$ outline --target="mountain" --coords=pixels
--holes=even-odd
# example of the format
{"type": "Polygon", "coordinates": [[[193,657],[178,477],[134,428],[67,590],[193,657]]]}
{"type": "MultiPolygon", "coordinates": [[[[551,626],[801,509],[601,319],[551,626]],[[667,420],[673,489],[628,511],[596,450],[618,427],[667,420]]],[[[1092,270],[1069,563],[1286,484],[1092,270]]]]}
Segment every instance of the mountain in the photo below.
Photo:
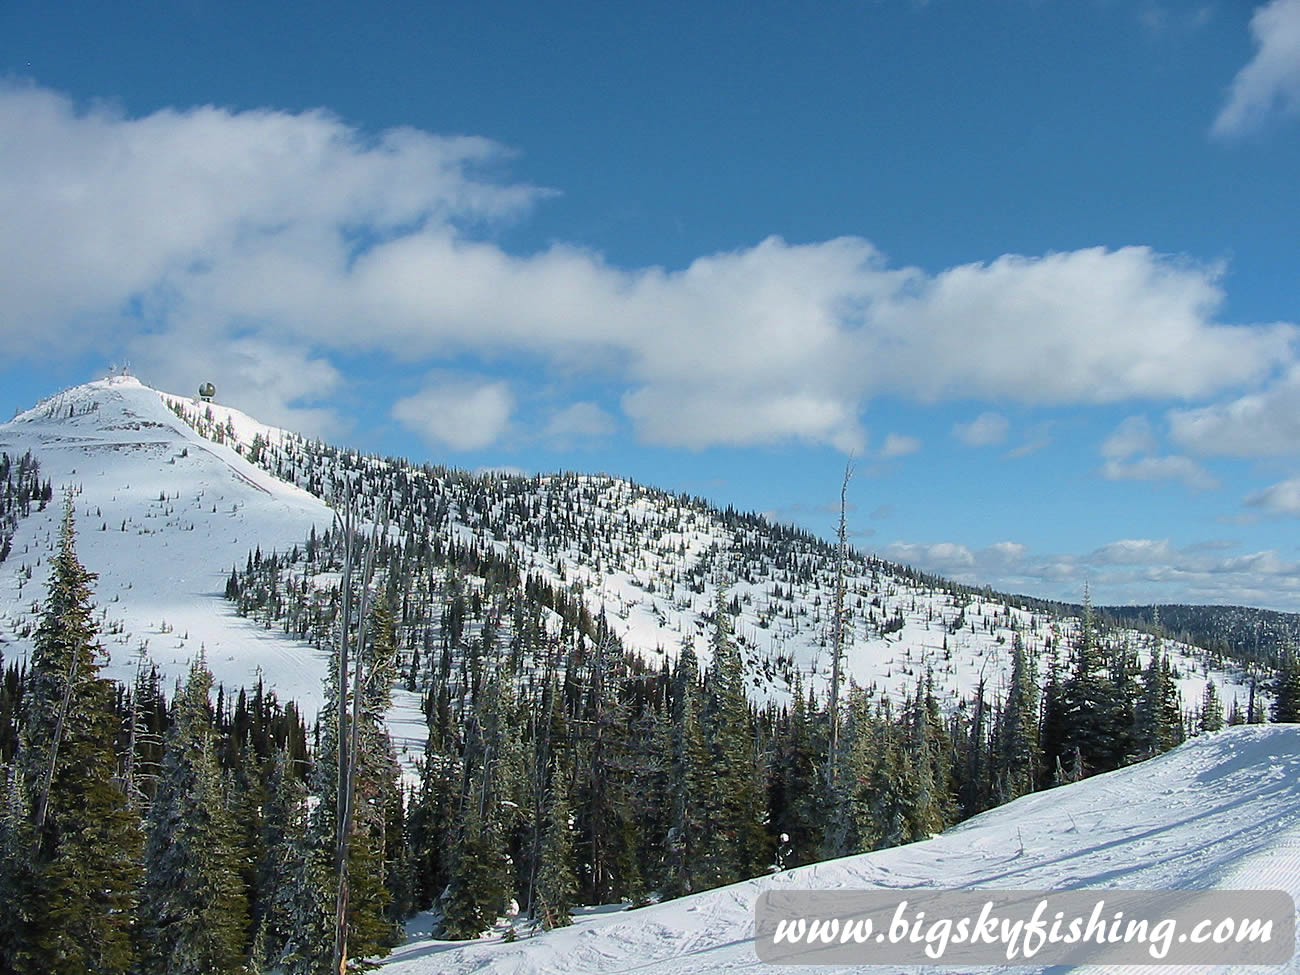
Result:
{"type": "MultiPolygon", "coordinates": [[[[600,912],[581,916],[573,926],[508,943],[498,937],[464,946],[415,937],[395,952],[382,970],[391,975],[564,975],[568,973],[687,975],[757,969],[772,975],[801,975],[812,968],[758,963],[754,947],[754,904],[761,891],[897,890],[901,900],[927,889],[1077,890],[1099,888],[1142,890],[1279,890],[1300,898],[1300,725],[1234,728],[1198,738],[1148,762],[1019,799],[974,818],[928,841],[803,867],[633,911],[600,912]]],[[[1262,970],[1300,973],[1300,960],[1262,970]]],[[[856,968],[822,967],[818,972],[860,971],[856,968]]],[[[1045,969],[1026,966],[1013,969],[1028,975],[1045,969]]]]}
{"type": "MultiPolygon", "coordinates": [[[[334,511],[324,502],[350,490],[373,519],[385,499],[394,515],[391,531],[410,555],[401,622],[409,654],[424,648],[423,667],[452,626],[462,641],[488,632],[504,644],[519,637],[521,601],[532,605],[551,636],[567,628],[610,638],[654,667],[673,659],[687,640],[707,666],[709,617],[721,590],[733,611],[751,697],[788,702],[794,682],[823,694],[828,683],[837,560],[835,547],[798,529],[614,477],[565,474],[529,477],[479,475],[336,448],[261,423],[230,406],[170,395],[121,376],[65,390],[0,426],[0,451],[16,458],[30,451],[55,489],[52,502],[17,522],[9,558],[0,565],[0,647],[21,653],[32,630],[65,489],[73,489],[82,560],[100,576],[97,595],[113,676],[129,680],[142,653],[170,679],[181,677],[191,658],[202,649],[219,683],[234,688],[260,678],[311,714],[319,703],[328,620],[308,605],[338,576],[308,541],[330,530],[334,511]],[[444,610],[453,590],[467,597],[463,621],[449,621],[444,610]],[[243,575],[241,600],[223,599],[232,575],[243,575]]],[[[929,679],[939,700],[952,708],[982,684],[993,695],[1009,675],[1012,646],[1018,642],[1041,667],[1068,645],[1079,625],[1028,600],[973,591],[851,549],[846,560],[845,677],[901,701],[929,679]]],[[[1247,705],[1249,678],[1221,655],[1131,630],[1115,635],[1145,657],[1158,645],[1170,658],[1187,708],[1199,701],[1209,679],[1219,684],[1225,707],[1247,705]]],[[[410,719],[414,698],[399,698],[398,708],[410,719]]]]}
{"type": "MultiPolygon", "coordinates": [[[[322,660],[297,642],[249,625],[221,598],[226,574],[255,548],[287,548],[332,522],[332,512],[322,501],[248,463],[233,447],[201,436],[168,409],[159,393],[126,376],[72,388],[49,398],[0,427],[0,451],[16,457],[30,451],[54,489],[54,499],[18,522],[9,556],[0,569],[0,641],[24,648],[37,619],[35,607],[43,595],[49,556],[57,539],[65,490],[72,492],[81,558],[99,577],[95,588],[103,641],[110,655],[109,675],[129,681],[141,651],[170,678],[183,677],[193,656],[202,650],[219,681],[231,687],[252,683],[258,676],[309,704],[318,701],[322,660]]],[[[278,434],[229,409],[225,414],[247,436],[278,434]]]]}
{"type": "MultiPolygon", "coordinates": [[[[323,904],[335,897],[328,885],[304,890],[274,866],[295,849],[304,870],[328,833],[332,723],[313,725],[337,632],[344,564],[336,508],[366,524],[374,610],[357,680],[369,730],[358,808],[367,814],[368,954],[379,954],[409,908],[437,909],[443,934],[471,938],[490,927],[513,897],[558,924],[575,904],[637,903],[722,886],[766,870],[920,839],[1017,796],[1137,762],[1223,721],[1260,720],[1265,669],[1153,633],[1108,626],[1088,605],[1073,619],[1029,600],[961,587],[764,519],[607,475],[480,475],[332,446],[259,423],[233,407],[170,395],[121,376],[66,390],[0,426],[0,645],[6,664],[0,707],[0,747],[6,760],[22,751],[33,720],[15,663],[30,654],[65,503],[75,512],[80,560],[96,576],[94,600],[109,676],[126,683],[153,667],[169,686],[202,654],[219,684],[211,721],[232,802],[246,803],[242,824],[265,869],[245,884],[265,924],[274,926],[273,899],[296,891],[323,904]],[[827,707],[828,666],[840,602],[847,684],[840,708],[827,707]],[[279,781],[275,809],[257,805],[255,781],[279,781]],[[262,816],[280,825],[264,836],[262,816]]],[[[175,746],[155,683],[115,702],[125,780],[142,808],[175,746]]],[[[694,918],[670,913],[644,950],[654,958],[656,937],[690,954],[677,930],[735,929],[735,898],[698,901],[694,918]]],[[[1168,801],[1092,791],[1073,813],[1155,817],[1184,801],[1171,786],[1168,801]]],[[[278,957],[323,940],[311,906],[264,945],[278,957]]],[[[1052,792],[1042,827],[1004,820],[1032,837],[1062,828],[1052,792]]],[[[1097,821],[1101,852],[1128,842],[1097,821]]],[[[1201,814],[1194,788],[1184,806],[1219,829],[1228,821],[1201,814]]],[[[907,859],[877,861],[904,876],[907,859]]]]}

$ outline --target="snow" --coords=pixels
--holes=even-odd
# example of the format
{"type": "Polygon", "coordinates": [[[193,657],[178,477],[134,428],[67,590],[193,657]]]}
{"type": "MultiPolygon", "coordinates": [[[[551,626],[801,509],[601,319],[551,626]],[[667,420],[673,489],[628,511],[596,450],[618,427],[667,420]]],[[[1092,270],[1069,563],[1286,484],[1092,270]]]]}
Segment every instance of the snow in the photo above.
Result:
{"type": "MultiPolygon", "coordinates": [[[[671,972],[678,975],[759,967],[750,942],[754,898],[763,888],[976,887],[1067,889],[1096,886],[1138,888],[1279,887],[1297,895],[1300,873],[1300,728],[1246,727],[1198,739],[1152,762],[1016,801],[924,843],[803,868],[638,911],[584,911],[575,927],[506,944],[486,941],[465,946],[414,939],[387,964],[393,975],[432,973],[671,972]]],[[[153,390],[126,376],[65,390],[0,426],[0,452],[33,452],[56,489],[54,503],[19,520],[10,557],[0,565],[0,648],[9,661],[28,653],[57,537],[64,490],[74,491],[79,557],[98,576],[94,594],[111,677],[129,682],[143,653],[171,681],[180,680],[201,648],[218,682],[232,689],[261,679],[284,700],[296,699],[309,719],[320,704],[325,655],[296,639],[239,616],[223,597],[226,577],[255,548],[284,551],[333,523],[327,504],[247,460],[254,436],[273,446],[292,436],[227,406],[211,404],[212,424],[234,430],[233,446],[205,438],[172,411],[173,401],[200,416],[209,406],[153,390]]],[[[629,649],[675,656],[683,640],[692,640],[707,666],[707,614],[723,582],[743,608],[736,627],[756,698],[789,696],[788,674],[769,666],[783,657],[816,689],[826,687],[831,576],[822,562],[808,578],[754,560],[736,577],[745,528],[724,524],[717,511],[613,478],[558,476],[529,482],[536,497],[562,496],[576,483],[589,492],[570,509],[602,550],[584,551],[576,537],[551,550],[527,548],[517,538],[497,536],[462,509],[449,530],[483,547],[515,551],[525,569],[563,587],[579,581],[593,616],[603,610],[629,649]]],[[[951,704],[984,679],[991,694],[1004,685],[1017,635],[1032,652],[1067,644],[1076,621],[1059,621],[993,600],[920,585],[879,564],[877,578],[858,560],[848,586],[855,617],[846,661],[852,679],[900,698],[931,668],[938,692],[951,704]],[[902,628],[883,633],[878,623],[899,617],[902,628]]],[[[388,723],[408,771],[425,741],[419,695],[398,689],[388,723]]],[[[1198,704],[1208,673],[1195,650],[1164,640],[1180,671],[1185,707],[1198,704]]],[[[1227,710],[1235,697],[1244,706],[1245,688],[1234,675],[1210,669],[1227,710]]],[[[1130,633],[1145,660],[1155,640],[1130,633]]]]}
{"type": "MultiPolygon", "coordinates": [[[[239,617],[221,595],[232,564],[242,566],[252,548],[286,550],[332,524],[333,513],[320,499],[249,461],[255,437],[265,443],[266,465],[291,441],[302,458],[305,441],[221,403],[207,404],[151,389],[131,377],[115,377],[61,392],[0,426],[0,451],[34,453],[56,488],[56,503],[20,521],[11,557],[0,565],[0,647],[10,658],[25,651],[47,575],[46,559],[54,547],[64,488],[75,488],[81,560],[100,577],[96,593],[113,678],[130,680],[142,652],[171,680],[182,677],[201,647],[219,683],[235,688],[261,678],[284,699],[295,698],[309,717],[320,703],[323,655],[294,638],[239,617]],[[187,424],[172,411],[176,405],[190,416],[187,424]],[[192,424],[227,442],[204,438],[192,424]]],[[[736,627],[754,699],[788,700],[795,671],[811,689],[824,695],[829,681],[833,565],[806,538],[791,545],[794,562],[780,567],[746,549],[747,542],[767,543],[763,528],[743,522],[726,524],[721,514],[694,501],[605,476],[556,475],[524,481],[500,478],[496,506],[523,483],[527,502],[566,520],[566,538],[532,545],[522,524],[502,533],[478,518],[453,477],[442,483],[453,518],[444,530],[464,543],[513,555],[526,570],[560,589],[579,582],[592,616],[603,613],[626,647],[652,660],[675,657],[685,640],[692,642],[703,667],[710,662],[708,615],[722,586],[741,605],[736,627]]],[[[920,584],[897,574],[897,568],[855,556],[849,564],[845,677],[901,700],[930,672],[940,702],[953,707],[984,681],[990,699],[1004,689],[1016,638],[1042,661],[1049,643],[1064,647],[1076,625],[994,600],[920,584]]],[[[1185,709],[1198,706],[1207,678],[1218,683],[1225,711],[1248,694],[1240,674],[1207,669],[1196,650],[1165,640],[1164,647],[1179,669],[1185,709]]],[[[398,694],[391,720],[394,733],[408,749],[424,738],[417,701],[398,694]]],[[[1144,662],[1155,639],[1132,633],[1144,662]]],[[[392,463],[371,457],[372,468],[392,463]]]]}
{"type": "MultiPolygon", "coordinates": [[[[656,975],[694,975],[744,970],[776,975],[861,971],[857,968],[786,966],[759,963],[753,947],[754,902],[762,890],[888,889],[905,896],[916,889],[1074,890],[1086,889],[1173,890],[1282,890],[1300,897],[1300,725],[1241,726],[1195,739],[1151,761],[1017,800],[968,821],[931,840],[879,852],[829,861],[632,911],[580,915],[573,926],[507,943],[498,938],[461,944],[415,938],[395,951],[382,969],[386,975],[558,975],[586,973],[656,975]]],[[[1221,967],[1164,968],[1160,971],[1226,973],[1221,967]]],[[[1300,960],[1285,966],[1254,970],[1300,973],[1300,960]]],[[[1042,970],[1029,966],[1004,970],[1031,973],[1042,970]]]]}
{"type": "MultiPolygon", "coordinates": [[[[232,565],[242,566],[253,548],[286,550],[302,542],[314,524],[319,531],[329,527],[334,515],[322,501],[250,464],[231,447],[202,438],[169,409],[162,394],[129,377],[115,377],[64,391],[0,426],[0,449],[12,456],[31,449],[55,490],[54,502],[19,521],[11,554],[0,569],[0,647],[10,659],[26,650],[48,576],[48,559],[57,541],[64,491],[74,490],[78,557],[99,578],[94,586],[102,639],[110,657],[105,676],[131,682],[142,651],[170,682],[183,678],[193,657],[203,649],[217,682],[231,688],[253,684],[259,676],[285,700],[297,699],[309,717],[321,703],[322,655],[299,641],[240,617],[222,595],[232,565]]],[[[248,435],[278,433],[229,410],[225,410],[248,435]]]]}

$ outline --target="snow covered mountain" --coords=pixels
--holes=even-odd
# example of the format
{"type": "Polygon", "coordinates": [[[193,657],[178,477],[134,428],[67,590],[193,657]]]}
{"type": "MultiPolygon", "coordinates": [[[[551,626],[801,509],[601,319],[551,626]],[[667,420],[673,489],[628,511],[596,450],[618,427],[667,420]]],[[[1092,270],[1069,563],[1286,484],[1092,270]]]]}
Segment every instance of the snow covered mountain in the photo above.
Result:
{"type": "MultiPolygon", "coordinates": [[[[202,648],[220,684],[247,685],[260,676],[284,698],[298,699],[309,716],[319,703],[323,656],[305,632],[287,625],[293,599],[336,578],[308,561],[275,563],[285,596],[241,614],[223,596],[232,567],[249,566],[251,554],[290,553],[333,523],[326,503],[347,479],[373,513],[383,497],[397,510],[394,536],[463,554],[461,584],[477,595],[466,629],[473,634],[489,623],[500,641],[510,641],[515,623],[501,599],[502,589],[546,586],[546,625],[559,632],[567,612],[578,627],[599,624],[651,663],[674,658],[684,641],[692,641],[703,663],[709,660],[707,617],[722,587],[737,614],[736,630],[754,698],[787,700],[796,678],[819,693],[827,687],[836,571],[834,547],[801,531],[616,478],[567,474],[535,477],[482,476],[338,450],[262,424],[231,407],[161,393],[129,377],[116,377],[65,390],[0,426],[0,453],[34,455],[56,490],[53,502],[18,522],[10,557],[0,565],[0,647],[22,653],[33,627],[66,489],[74,490],[80,555],[99,578],[97,594],[112,676],[128,680],[142,654],[175,679],[202,648]]],[[[954,705],[983,681],[988,694],[996,693],[1010,670],[1011,648],[1018,640],[1040,663],[1068,641],[1077,624],[855,552],[847,559],[846,675],[901,700],[929,675],[940,698],[954,705]]],[[[1189,710],[1213,679],[1227,708],[1246,705],[1243,677],[1220,659],[1165,639],[1189,710]]],[[[408,642],[441,640],[446,619],[432,611],[408,628],[408,642]]],[[[420,580],[431,602],[446,598],[451,569],[420,580]]],[[[1133,632],[1124,637],[1148,656],[1156,639],[1133,632]]],[[[398,697],[409,718],[414,702],[398,697]]]]}
{"type": "MultiPolygon", "coordinates": [[[[309,705],[319,701],[322,660],[298,641],[252,626],[221,598],[225,573],[257,546],[287,548],[302,540],[312,527],[327,528],[334,516],[322,501],[248,463],[234,448],[200,436],[167,407],[158,393],[130,377],[117,377],[70,389],[45,400],[0,427],[0,450],[14,456],[30,451],[54,487],[53,501],[19,521],[9,557],[0,567],[0,644],[12,660],[12,647],[26,648],[48,575],[48,558],[57,541],[64,491],[73,491],[80,557],[99,577],[95,587],[103,642],[110,655],[109,676],[129,681],[142,652],[170,678],[180,678],[201,648],[218,680],[228,686],[250,685],[260,673],[269,684],[309,705]]],[[[270,431],[242,417],[241,429],[249,436],[270,431]]]]}
{"type": "MultiPolygon", "coordinates": [[[[574,926],[509,943],[497,936],[467,945],[414,938],[390,957],[383,970],[391,975],[564,975],[570,973],[693,975],[746,970],[782,975],[797,975],[813,969],[760,963],[754,949],[754,903],[767,890],[890,890],[899,894],[928,889],[1078,890],[1085,889],[1174,890],[1279,890],[1300,898],[1300,725],[1235,728],[1193,740],[1151,761],[1020,799],[972,819],[931,840],[808,866],[632,911],[598,912],[580,916],[574,926]]],[[[1287,965],[1252,971],[1300,972],[1300,962],[1294,957],[1287,965]]],[[[1161,971],[1231,971],[1223,966],[1201,969],[1165,968],[1161,971]]],[[[849,972],[860,968],[822,967],[819,972],[849,972]]],[[[1030,966],[986,971],[1044,971],[1030,966]]]]}

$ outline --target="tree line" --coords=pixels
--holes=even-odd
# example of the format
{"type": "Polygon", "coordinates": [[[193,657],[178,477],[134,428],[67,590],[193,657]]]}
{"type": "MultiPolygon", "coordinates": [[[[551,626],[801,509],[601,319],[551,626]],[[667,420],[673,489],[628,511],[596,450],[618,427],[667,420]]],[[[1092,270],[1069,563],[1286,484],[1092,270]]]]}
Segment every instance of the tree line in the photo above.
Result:
{"type": "MultiPolygon", "coordinates": [[[[1144,661],[1125,640],[1102,632],[1089,607],[1072,641],[1039,660],[1016,641],[1011,674],[991,687],[982,682],[954,708],[941,707],[927,673],[900,702],[850,683],[843,699],[834,788],[827,776],[830,718],[826,701],[795,677],[787,701],[755,703],[746,691],[751,671],[732,627],[736,606],[723,592],[700,620],[709,635],[707,661],[699,659],[691,639],[655,664],[628,652],[578,600],[540,580],[476,587],[455,572],[413,586],[407,546],[375,538],[377,571],[315,595],[323,646],[352,647],[352,684],[330,668],[323,715],[308,726],[296,707],[261,686],[234,692],[216,687],[201,655],[170,697],[147,665],[129,689],[103,678],[87,571],[77,558],[69,503],[30,661],[6,666],[0,686],[0,973],[317,973],[335,970],[340,877],[347,876],[345,970],[364,970],[400,940],[402,922],[417,910],[431,910],[433,933],[451,939],[475,937],[508,915],[548,928],[567,924],[577,904],[644,904],[827,858],[917,841],[996,804],[1158,754],[1194,733],[1264,717],[1258,702],[1225,715],[1212,682],[1196,709],[1182,708],[1171,663],[1155,648],[1144,661]],[[383,721],[396,686],[420,695],[428,739],[419,765],[404,772],[383,721]],[[438,629],[403,625],[415,601],[441,616],[438,629]],[[348,621],[340,611],[350,598],[365,610],[348,621]],[[341,707],[352,716],[341,724],[328,717],[341,707]],[[346,818],[350,842],[337,844],[346,818]]],[[[232,573],[231,599],[242,599],[269,558],[254,552],[244,574],[232,573]]],[[[339,556],[345,536],[336,532],[306,542],[325,562],[339,556]]],[[[1275,718],[1297,702],[1280,680],[1275,718]]]]}

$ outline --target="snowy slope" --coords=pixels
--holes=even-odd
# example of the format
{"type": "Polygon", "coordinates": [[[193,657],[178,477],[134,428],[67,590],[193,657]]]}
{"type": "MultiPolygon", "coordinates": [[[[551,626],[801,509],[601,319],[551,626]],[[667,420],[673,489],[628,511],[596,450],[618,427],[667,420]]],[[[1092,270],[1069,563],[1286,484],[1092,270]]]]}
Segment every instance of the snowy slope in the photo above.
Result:
{"type": "MultiPolygon", "coordinates": [[[[397,950],[382,970],[390,975],[563,975],[567,973],[694,975],[742,970],[774,975],[861,971],[831,967],[776,966],[759,962],[753,948],[753,904],[761,890],[889,889],[960,888],[1059,890],[1102,888],[1169,890],[1194,889],[1279,889],[1300,897],[1300,725],[1240,727],[1194,740],[1154,760],[1016,801],[975,818],[932,840],[865,855],[825,862],[634,911],[586,915],[571,927],[505,944],[498,939],[460,945],[416,939],[397,950]]],[[[1289,965],[1253,971],[1300,972],[1300,961],[1289,965]]],[[[1033,966],[1005,970],[1032,973],[1033,966]]],[[[1203,969],[1223,975],[1228,968],[1203,969]]]]}
{"type": "MultiPolygon", "coordinates": [[[[625,647],[653,662],[673,657],[690,641],[704,666],[711,660],[709,616],[721,587],[736,610],[736,632],[754,700],[787,701],[797,674],[808,688],[824,694],[829,682],[835,574],[834,548],[802,532],[611,476],[566,474],[525,477],[485,476],[321,449],[296,436],[256,428],[242,415],[183,409],[190,423],[208,436],[241,437],[245,456],[318,494],[330,490],[342,464],[351,474],[365,468],[372,493],[421,500],[405,510],[417,537],[439,538],[497,556],[558,590],[578,590],[592,617],[603,616],[625,647]],[[259,432],[266,447],[253,450],[251,437],[259,432]]],[[[1079,624],[918,576],[899,566],[852,551],[846,565],[845,677],[901,700],[929,674],[939,698],[955,706],[982,682],[989,697],[1001,693],[1017,639],[1042,667],[1055,647],[1061,658],[1079,624]]],[[[1210,679],[1217,684],[1226,708],[1244,708],[1249,695],[1244,678],[1193,648],[1165,639],[1162,649],[1177,669],[1186,709],[1195,710],[1210,679]]],[[[1132,631],[1125,635],[1144,665],[1156,643],[1155,638],[1132,631]]]]}
{"type": "MultiPolygon", "coordinates": [[[[260,673],[285,698],[298,698],[309,716],[319,701],[322,663],[310,646],[237,615],[221,597],[231,565],[243,565],[251,549],[286,551],[332,521],[331,511],[316,497],[333,484],[340,456],[225,405],[198,403],[151,389],[127,376],[65,390],[0,427],[0,451],[34,453],[56,488],[56,503],[20,522],[13,554],[0,567],[0,638],[21,654],[47,577],[45,560],[55,541],[63,488],[76,487],[80,554],[100,578],[97,590],[113,677],[129,679],[141,650],[173,678],[203,646],[219,683],[245,685],[260,673]]],[[[722,584],[739,608],[736,630],[754,698],[787,699],[796,673],[807,686],[824,693],[829,676],[831,613],[835,583],[832,549],[807,535],[620,479],[570,474],[531,478],[483,477],[349,454],[342,459],[381,473],[392,484],[430,483],[437,497],[436,517],[415,511],[414,531],[497,552],[560,590],[577,586],[592,616],[603,614],[624,645],[654,661],[691,641],[705,666],[709,659],[707,615],[722,584]]],[[[1008,676],[1015,639],[1042,662],[1053,645],[1063,650],[1077,624],[912,577],[899,567],[854,553],[848,564],[846,676],[900,700],[931,672],[939,698],[953,705],[983,681],[992,697],[1008,676]]],[[[1191,648],[1164,642],[1179,671],[1187,709],[1195,707],[1209,678],[1219,684],[1225,708],[1248,697],[1240,675],[1212,668],[1191,648]]],[[[424,735],[415,701],[398,693],[394,732],[418,745],[424,735]]],[[[1154,639],[1132,634],[1145,660],[1154,639]]]]}
{"type": "MultiPolygon", "coordinates": [[[[106,675],[130,682],[141,650],[172,680],[182,676],[201,647],[218,681],[231,687],[252,684],[260,673],[283,699],[298,698],[310,715],[319,701],[323,660],[303,644],[237,616],[222,596],[226,575],[258,545],[267,551],[299,545],[314,524],[320,531],[331,524],[332,512],[322,501],[248,463],[236,450],[201,437],[168,408],[161,394],[128,377],[115,377],[62,392],[0,426],[0,450],[12,455],[32,451],[55,490],[54,502],[20,520],[9,559],[0,565],[0,638],[10,660],[26,650],[48,576],[48,558],[57,540],[65,490],[74,490],[79,557],[98,577],[94,598],[101,614],[101,637],[111,657],[106,675]]],[[[250,432],[276,433],[241,416],[241,427],[250,432]]]]}

